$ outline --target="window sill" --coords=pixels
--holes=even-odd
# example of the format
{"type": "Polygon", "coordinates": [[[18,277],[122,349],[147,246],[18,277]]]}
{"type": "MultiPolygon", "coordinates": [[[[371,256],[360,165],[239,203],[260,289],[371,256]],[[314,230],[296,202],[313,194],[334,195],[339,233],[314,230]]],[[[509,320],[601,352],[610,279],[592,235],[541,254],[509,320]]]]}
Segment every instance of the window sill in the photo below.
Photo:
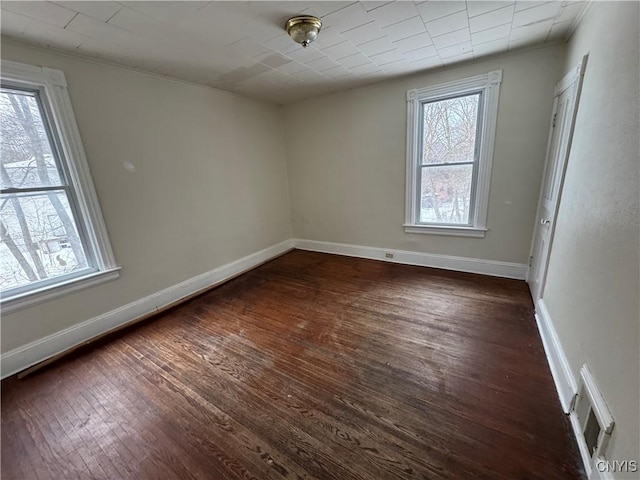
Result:
{"type": "Polygon", "coordinates": [[[454,236],[484,238],[487,230],[486,228],[466,227],[444,226],[409,224],[408,224],[403,225],[405,233],[454,236]]]}
{"type": "Polygon", "coordinates": [[[57,298],[67,295],[74,292],[100,284],[118,278],[120,267],[116,267],[110,269],[91,273],[72,279],[6,298],[2,298],[1,304],[2,314],[7,314],[16,311],[57,298]]]}

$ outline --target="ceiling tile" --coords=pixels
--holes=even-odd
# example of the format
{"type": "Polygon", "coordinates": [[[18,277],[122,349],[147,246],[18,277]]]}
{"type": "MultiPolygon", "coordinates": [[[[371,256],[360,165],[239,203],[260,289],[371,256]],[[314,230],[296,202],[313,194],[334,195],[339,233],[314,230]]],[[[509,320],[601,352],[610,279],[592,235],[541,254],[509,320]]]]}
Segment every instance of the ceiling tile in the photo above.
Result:
{"type": "MultiPolygon", "coordinates": [[[[201,10],[210,2],[200,1],[179,2],[171,1],[118,1],[119,6],[123,5],[158,21],[176,24],[182,24],[187,21],[196,17],[201,10]]],[[[80,11],[80,12],[101,20],[103,19],[97,16],[96,8],[93,4],[100,3],[115,3],[113,2],[93,1],[81,2],[91,4],[86,7],[94,10],[80,11]]],[[[65,3],[73,4],[80,3],[74,0],[65,3]]]]}
{"type": "MultiPolygon", "coordinates": [[[[287,19],[295,15],[304,14],[305,10],[309,9],[309,5],[303,2],[283,1],[262,1],[248,2],[244,1],[242,7],[248,8],[251,13],[248,15],[254,15],[257,17],[263,18],[272,23],[277,23],[279,28],[283,28],[287,19]]],[[[242,16],[245,17],[244,13],[242,16]]]]}
{"type": "Polygon", "coordinates": [[[215,40],[218,45],[221,41],[225,45],[229,45],[243,38],[251,38],[258,43],[263,39],[271,39],[279,34],[286,33],[282,25],[266,22],[262,19],[258,17],[240,25],[242,27],[236,27],[234,32],[230,35],[225,31],[222,36],[218,36],[213,32],[207,28],[209,36],[203,37],[199,34],[199,30],[203,26],[194,26],[192,20],[187,20],[179,27],[189,32],[198,32],[195,36],[199,38],[214,38],[219,37],[215,40]]]}
{"type": "Polygon", "coordinates": [[[271,71],[271,68],[265,65],[259,64],[255,64],[247,67],[242,67],[219,76],[218,83],[227,86],[231,86],[235,84],[241,83],[271,71]]]}
{"type": "Polygon", "coordinates": [[[306,63],[322,57],[325,55],[319,51],[311,45],[306,48],[301,47],[289,53],[286,55],[299,62],[306,63]]]}
{"type": "Polygon", "coordinates": [[[391,41],[387,37],[383,37],[360,45],[358,46],[361,51],[365,54],[369,56],[385,52],[394,49],[391,41]]]}
{"type": "Polygon", "coordinates": [[[532,45],[541,44],[545,42],[546,36],[534,36],[530,37],[524,37],[515,39],[511,38],[509,40],[509,45],[508,49],[511,51],[517,49],[531,46],[532,45]]]}
{"type": "Polygon", "coordinates": [[[466,11],[462,11],[439,19],[437,20],[426,23],[427,29],[432,38],[437,36],[446,34],[469,26],[468,19],[466,11]]]}
{"type": "Polygon", "coordinates": [[[546,20],[553,19],[557,16],[561,8],[561,2],[552,2],[517,12],[513,15],[513,28],[532,24],[546,20]]]}
{"type": "Polygon", "coordinates": [[[83,42],[87,40],[87,36],[42,22],[33,19],[26,27],[23,34],[35,41],[52,47],[74,49],[78,48],[83,42]]]}
{"type": "Polygon", "coordinates": [[[471,33],[474,33],[501,25],[507,24],[511,24],[514,16],[514,5],[512,5],[473,17],[469,19],[471,33]]]}
{"type": "MultiPolygon", "coordinates": [[[[320,1],[310,2],[306,3],[308,13],[319,17],[323,17],[327,15],[342,9],[354,3],[351,1],[331,1],[320,1]]],[[[283,2],[288,4],[291,2],[283,2]]]]}
{"type": "Polygon", "coordinates": [[[409,61],[413,61],[431,57],[438,56],[438,52],[435,47],[433,45],[421,48],[408,52],[402,55],[409,61]]]}
{"type": "Polygon", "coordinates": [[[383,53],[371,56],[370,59],[379,66],[383,66],[383,65],[403,59],[402,54],[398,51],[394,49],[383,53]]]}
{"type": "Polygon", "coordinates": [[[293,60],[290,58],[280,54],[280,53],[275,52],[260,60],[260,64],[261,63],[272,68],[277,69],[282,66],[292,62],[293,60]]]}
{"type": "Polygon", "coordinates": [[[265,46],[269,48],[277,51],[281,53],[288,54],[303,48],[302,46],[294,42],[287,34],[283,32],[285,34],[279,34],[275,37],[266,41],[262,42],[265,46]]]}
{"type": "Polygon", "coordinates": [[[337,62],[325,56],[325,57],[307,63],[306,65],[315,70],[321,72],[328,69],[333,68],[339,65],[337,62]]]}
{"type": "Polygon", "coordinates": [[[106,22],[122,8],[122,5],[112,1],[56,1],[55,3],[69,9],[86,15],[101,21],[106,22]]]}
{"type": "Polygon", "coordinates": [[[370,62],[368,57],[362,53],[359,53],[343,58],[339,60],[339,63],[347,68],[351,68],[365,64],[370,62]]]}
{"type": "Polygon", "coordinates": [[[520,1],[516,1],[515,8],[515,12],[517,12],[535,7],[546,4],[553,2],[547,1],[542,1],[522,0],[518,0],[520,1]]]}
{"type": "Polygon", "coordinates": [[[472,44],[477,45],[496,40],[503,38],[508,38],[510,34],[511,28],[511,24],[506,24],[496,27],[492,28],[471,34],[472,44]]]}
{"type": "Polygon", "coordinates": [[[371,20],[371,22],[356,28],[343,32],[343,36],[345,37],[353,43],[357,45],[371,41],[385,36],[377,22],[371,20]]]}
{"type": "Polygon", "coordinates": [[[470,41],[463,43],[444,48],[438,50],[439,55],[443,60],[447,58],[461,55],[472,51],[472,46],[470,41]]]}
{"type": "Polygon", "coordinates": [[[381,72],[381,71],[380,67],[375,64],[371,62],[367,63],[369,64],[366,64],[351,68],[352,73],[361,74],[370,74],[374,73],[381,72]]]}
{"type": "Polygon", "coordinates": [[[253,58],[258,57],[272,51],[267,47],[259,43],[252,39],[248,38],[244,38],[230,45],[229,44],[229,48],[236,54],[245,56],[249,58],[253,58]]]}
{"type": "Polygon", "coordinates": [[[471,41],[470,32],[468,28],[465,28],[460,30],[444,35],[438,37],[434,37],[433,40],[434,44],[438,50],[449,46],[471,41]]]}
{"type": "Polygon", "coordinates": [[[362,1],[360,2],[367,11],[370,11],[392,2],[388,0],[383,0],[381,1],[362,1]]]}
{"type": "Polygon", "coordinates": [[[431,37],[426,33],[421,34],[406,38],[405,39],[393,42],[393,46],[403,53],[409,51],[428,46],[433,44],[431,37]]]}
{"type": "Polygon", "coordinates": [[[401,1],[387,4],[369,12],[371,17],[373,17],[378,24],[383,27],[397,23],[419,15],[418,11],[414,3],[410,1],[401,1]]]}
{"type": "Polygon", "coordinates": [[[340,59],[354,54],[360,51],[354,44],[348,41],[346,41],[330,47],[322,49],[322,53],[335,60],[339,60],[340,59]]]}
{"type": "Polygon", "coordinates": [[[338,1],[215,1],[184,2],[172,1],[107,1],[101,2],[61,0],[57,2],[0,2],[2,34],[152,72],[241,93],[268,101],[284,102],[361,85],[408,72],[432,68],[480,56],[564,38],[585,2],[522,2],[485,0],[453,1],[338,1]],[[319,37],[310,47],[304,48],[292,41],[283,29],[286,18],[301,13],[323,17],[324,25],[319,37]]]}
{"type": "Polygon", "coordinates": [[[564,22],[558,23],[554,23],[547,37],[547,41],[555,40],[566,39],[570,32],[572,27],[573,21],[569,20],[564,22]]]}
{"type": "Polygon", "coordinates": [[[401,60],[388,64],[381,67],[384,72],[394,74],[400,74],[405,73],[412,72],[416,70],[414,66],[410,65],[407,61],[401,60]]]}
{"type": "Polygon", "coordinates": [[[543,22],[539,22],[534,24],[523,26],[515,28],[512,28],[510,36],[511,41],[530,37],[541,38],[544,40],[548,34],[553,24],[553,20],[548,20],[543,22]]]}
{"type": "Polygon", "coordinates": [[[303,71],[298,72],[293,75],[294,77],[307,82],[318,82],[324,79],[329,78],[314,70],[309,68],[303,71]]]}
{"type": "Polygon", "coordinates": [[[171,34],[171,32],[167,32],[167,27],[161,23],[147,16],[128,8],[123,7],[109,20],[108,24],[112,25],[127,31],[146,38],[166,38],[168,33],[171,34]]]}
{"type": "Polygon", "coordinates": [[[23,33],[25,28],[30,21],[30,18],[7,10],[3,10],[0,16],[1,26],[1,30],[2,34],[7,35],[19,36],[23,33]]]}
{"type": "Polygon", "coordinates": [[[442,66],[443,64],[442,60],[438,55],[433,57],[425,58],[409,62],[410,64],[418,69],[424,69],[442,66]]]}
{"type": "Polygon", "coordinates": [[[346,7],[322,18],[323,24],[335,28],[337,31],[342,32],[368,23],[373,20],[363,6],[359,3],[354,3],[346,7]]]}
{"type": "MultiPolygon", "coordinates": [[[[79,14],[67,25],[66,29],[78,33],[82,34],[99,41],[112,42],[116,44],[136,43],[136,39],[132,34],[113,25],[96,20],[83,14],[79,14]]],[[[120,54],[125,52],[116,52],[120,54]]]]}
{"type": "Polygon", "coordinates": [[[473,52],[469,51],[460,55],[449,57],[443,59],[443,64],[446,65],[450,65],[455,63],[459,63],[465,61],[470,60],[474,58],[473,52]]]}
{"type": "Polygon", "coordinates": [[[279,67],[278,66],[278,70],[284,73],[291,75],[301,72],[308,69],[308,67],[296,61],[292,61],[279,67]]]}
{"type": "Polygon", "coordinates": [[[473,45],[473,51],[475,57],[479,57],[506,51],[509,45],[509,38],[503,38],[489,42],[483,43],[479,45],[473,45]]]}
{"type": "Polygon", "coordinates": [[[58,27],[63,28],[71,21],[76,14],[76,12],[56,4],[48,2],[14,1],[2,1],[1,5],[3,10],[7,10],[11,12],[23,15],[27,17],[47,23],[58,27]]]}
{"type": "Polygon", "coordinates": [[[351,76],[352,72],[343,66],[339,65],[333,68],[323,71],[323,74],[329,77],[334,79],[346,77],[351,76]]]}
{"type": "Polygon", "coordinates": [[[329,27],[327,28],[322,28],[319,35],[313,43],[315,48],[321,50],[328,47],[341,43],[348,39],[339,33],[335,27],[329,27]]]}
{"type": "Polygon", "coordinates": [[[559,14],[555,19],[555,23],[561,23],[567,21],[571,21],[580,15],[580,14],[585,7],[585,3],[581,2],[579,3],[573,3],[562,7],[559,14]]]}
{"type": "MultiPolygon", "coordinates": [[[[462,11],[466,9],[466,1],[452,1],[430,0],[416,5],[425,23],[462,11]]],[[[475,3],[474,1],[469,3],[475,3]]]]}
{"type": "Polygon", "coordinates": [[[467,8],[468,14],[470,18],[476,16],[487,13],[491,11],[506,7],[507,6],[514,5],[514,1],[480,1],[471,1],[467,2],[467,8]]]}
{"type": "Polygon", "coordinates": [[[396,41],[422,33],[426,33],[426,28],[420,16],[418,16],[387,26],[382,29],[383,33],[392,41],[396,41]]]}

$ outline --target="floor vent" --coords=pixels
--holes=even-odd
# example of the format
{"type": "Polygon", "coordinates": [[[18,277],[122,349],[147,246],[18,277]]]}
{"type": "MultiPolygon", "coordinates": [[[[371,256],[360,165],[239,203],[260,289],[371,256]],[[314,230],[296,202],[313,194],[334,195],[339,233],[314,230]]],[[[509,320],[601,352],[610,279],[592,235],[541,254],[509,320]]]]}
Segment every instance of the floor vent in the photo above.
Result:
{"type": "Polygon", "coordinates": [[[588,478],[591,478],[591,474],[597,461],[605,459],[606,448],[614,426],[614,420],[601,394],[587,365],[583,365],[580,374],[580,384],[578,388],[578,392],[574,398],[572,411],[570,416],[575,435],[577,439],[581,454],[587,473],[588,478]]]}

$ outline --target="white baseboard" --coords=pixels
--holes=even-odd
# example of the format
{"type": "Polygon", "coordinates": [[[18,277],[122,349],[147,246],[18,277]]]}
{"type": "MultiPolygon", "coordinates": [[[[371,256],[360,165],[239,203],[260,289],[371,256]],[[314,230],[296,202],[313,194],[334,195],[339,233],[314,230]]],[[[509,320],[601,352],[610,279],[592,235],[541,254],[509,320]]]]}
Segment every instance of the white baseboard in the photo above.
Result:
{"type": "Polygon", "coordinates": [[[571,409],[571,405],[573,398],[577,393],[577,384],[571,369],[544,301],[541,299],[537,301],[535,317],[546,355],[559,397],[562,405],[563,411],[568,414],[571,409]]]}
{"type": "Polygon", "coordinates": [[[12,375],[70,349],[88,342],[92,339],[126,324],[164,309],[185,299],[231,279],[294,248],[292,240],[287,240],[200,275],[111,311],[2,354],[0,358],[2,378],[12,375]]]}
{"type": "Polygon", "coordinates": [[[396,263],[430,267],[451,270],[524,280],[528,272],[528,266],[523,264],[434,254],[381,248],[301,239],[293,239],[294,245],[297,249],[355,257],[379,260],[396,263]],[[388,258],[386,254],[392,254],[393,258],[388,258]]]}

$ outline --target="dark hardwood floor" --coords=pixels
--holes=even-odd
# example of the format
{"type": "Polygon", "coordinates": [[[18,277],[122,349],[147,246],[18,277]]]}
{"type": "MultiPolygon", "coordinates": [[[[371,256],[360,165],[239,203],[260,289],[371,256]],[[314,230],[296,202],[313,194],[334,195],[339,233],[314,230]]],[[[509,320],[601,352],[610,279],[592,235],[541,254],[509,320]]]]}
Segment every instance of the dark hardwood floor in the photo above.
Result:
{"type": "Polygon", "coordinates": [[[14,377],[2,382],[2,479],[130,478],[135,479],[308,479],[579,479],[584,474],[567,418],[563,416],[533,317],[531,300],[525,282],[300,251],[293,251],[159,316],[107,338],[21,380],[14,377]]]}

